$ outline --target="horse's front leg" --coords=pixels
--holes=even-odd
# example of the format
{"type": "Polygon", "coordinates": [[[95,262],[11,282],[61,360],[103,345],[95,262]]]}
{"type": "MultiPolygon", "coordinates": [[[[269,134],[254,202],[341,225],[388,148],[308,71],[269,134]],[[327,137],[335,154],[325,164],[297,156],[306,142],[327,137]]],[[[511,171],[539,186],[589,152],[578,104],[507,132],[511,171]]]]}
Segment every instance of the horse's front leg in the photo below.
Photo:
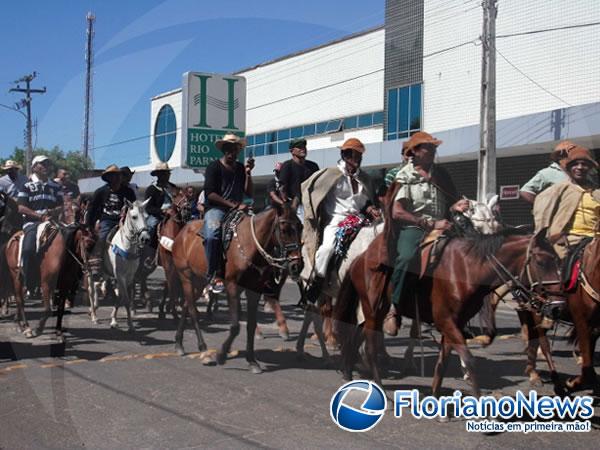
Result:
{"type": "Polygon", "coordinates": [[[255,333],[257,326],[257,312],[260,295],[252,290],[248,289],[246,290],[247,302],[247,336],[246,357],[251,373],[256,374],[262,373],[263,371],[255,358],[254,349],[254,343],[255,333]]]}
{"type": "Polygon", "coordinates": [[[370,319],[365,322],[364,329],[366,344],[366,357],[372,376],[373,381],[380,386],[382,386],[380,375],[377,363],[378,340],[377,335],[377,331],[374,320],[370,319]]]}
{"type": "Polygon", "coordinates": [[[239,319],[240,307],[239,291],[235,281],[228,281],[226,284],[226,288],[230,317],[230,328],[228,336],[217,354],[217,362],[221,365],[225,363],[232,344],[239,333],[240,329],[239,319]]]}
{"type": "Polygon", "coordinates": [[[578,295],[578,298],[568,300],[571,302],[577,303],[577,305],[569,305],[575,328],[582,360],[581,369],[581,374],[567,381],[567,386],[571,392],[584,389],[593,388],[595,392],[599,390],[599,384],[596,373],[593,366],[593,358],[594,348],[596,340],[591,331],[591,327],[589,321],[589,317],[593,317],[598,312],[593,310],[596,308],[588,308],[585,303],[585,299],[578,295]]]}
{"type": "Polygon", "coordinates": [[[43,304],[43,309],[42,316],[38,324],[36,331],[36,335],[41,335],[44,331],[46,322],[52,313],[52,297],[54,292],[55,280],[56,277],[46,276],[42,273],[41,280],[41,288],[43,304]]]}
{"type": "Polygon", "coordinates": [[[15,281],[15,319],[14,319],[17,326],[17,332],[23,333],[27,338],[33,338],[33,332],[30,327],[27,320],[25,312],[24,303],[24,297],[23,293],[24,289],[19,277],[18,281],[15,281]]]}

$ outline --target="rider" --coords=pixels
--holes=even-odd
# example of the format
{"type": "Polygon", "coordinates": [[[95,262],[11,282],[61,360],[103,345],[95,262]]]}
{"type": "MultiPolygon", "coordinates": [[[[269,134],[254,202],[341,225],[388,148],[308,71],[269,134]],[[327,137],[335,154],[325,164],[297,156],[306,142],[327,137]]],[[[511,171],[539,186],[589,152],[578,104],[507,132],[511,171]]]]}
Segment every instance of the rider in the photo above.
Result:
{"type": "Polygon", "coordinates": [[[23,269],[28,290],[32,291],[39,276],[39,270],[35,270],[37,266],[35,259],[36,251],[36,240],[38,225],[60,212],[63,202],[63,192],[59,185],[49,178],[51,161],[46,155],[38,155],[32,159],[32,174],[28,182],[24,184],[18,195],[19,212],[25,216],[25,222],[23,226],[24,233],[22,255],[23,269]]]}
{"type": "Polygon", "coordinates": [[[599,237],[597,227],[600,215],[600,189],[596,189],[589,176],[590,170],[599,167],[587,148],[573,144],[565,163],[568,180],[550,187],[536,197],[533,212],[537,231],[547,228],[547,238],[555,245],[555,249],[561,258],[565,257],[569,249],[577,245],[586,237],[599,237]]]}
{"type": "Polygon", "coordinates": [[[163,162],[156,165],[154,170],[150,172],[150,176],[154,176],[158,179],[145,190],[145,199],[151,199],[146,206],[146,211],[148,214],[147,224],[151,236],[150,245],[155,251],[157,247],[157,226],[163,220],[165,211],[169,209],[172,205],[173,198],[176,194],[177,186],[169,181],[171,172],[168,164],[163,162]]]}
{"type": "Polygon", "coordinates": [[[7,160],[1,168],[1,170],[6,173],[0,179],[0,190],[6,193],[10,197],[16,200],[19,192],[21,191],[24,185],[28,181],[27,177],[20,173],[21,167],[18,163],[12,160],[7,160]]]}
{"type": "Polygon", "coordinates": [[[540,170],[526,183],[520,188],[520,198],[531,204],[533,204],[537,195],[551,186],[557,184],[567,181],[569,177],[565,171],[565,166],[569,152],[577,145],[569,141],[565,140],[560,142],[550,154],[550,158],[552,162],[549,166],[540,170]]]}
{"type": "Polygon", "coordinates": [[[411,159],[397,174],[395,180],[400,185],[394,201],[392,212],[393,219],[400,222],[393,273],[391,278],[393,289],[392,305],[384,323],[386,333],[393,336],[398,332],[398,321],[397,311],[406,288],[406,275],[417,253],[421,242],[426,233],[434,229],[445,230],[451,226],[449,220],[451,211],[464,212],[468,207],[468,200],[458,200],[458,193],[448,172],[434,163],[437,147],[443,142],[422,131],[412,135],[406,144],[406,155],[411,159]]]}
{"type": "Polygon", "coordinates": [[[70,181],[70,174],[68,170],[64,168],[59,168],[57,171],[57,175],[54,181],[62,188],[64,199],[69,197],[73,200],[78,201],[80,195],[80,191],[77,184],[70,181]]]}
{"type": "Polygon", "coordinates": [[[408,140],[402,143],[402,161],[400,165],[392,168],[387,171],[384,177],[384,182],[385,186],[389,188],[389,187],[394,181],[397,174],[409,161],[409,157],[406,153],[407,148],[408,140]]]}
{"type": "Polygon", "coordinates": [[[314,162],[306,159],[307,151],[307,141],[303,138],[297,138],[290,141],[289,148],[292,158],[282,164],[279,175],[282,197],[284,201],[289,199],[291,200],[296,199],[297,203],[297,215],[302,223],[304,220],[304,207],[302,204],[302,197],[301,184],[306,180],[314,173],[319,170],[319,166],[314,162]]]}
{"type": "Polygon", "coordinates": [[[135,171],[133,171],[127,166],[122,166],[120,169],[122,173],[122,183],[123,185],[128,187],[133,191],[137,199],[139,188],[137,184],[132,182],[133,175],[135,174],[135,171]]]}
{"type": "Polygon", "coordinates": [[[205,196],[205,209],[204,222],[201,232],[204,242],[207,264],[207,278],[209,282],[209,288],[215,293],[221,293],[224,289],[222,277],[222,260],[221,227],[223,220],[229,211],[236,210],[247,211],[249,207],[243,202],[245,194],[251,198],[253,189],[251,173],[254,166],[253,160],[249,159],[245,166],[236,160],[245,145],[244,141],[232,132],[215,141],[215,146],[224,153],[221,158],[210,163],[206,169],[204,186],[205,196]]]}
{"type": "MultiPolygon", "coordinates": [[[[95,259],[101,259],[106,245],[106,241],[110,232],[114,227],[118,226],[122,211],[125,206],[125,200],[135,202],[136,198],[135,194],[129,187],[122,185],[122,170],[117,166],[111,163],[101,175],[101,179],[107,183],[104,186],[96,190],[93,195],[88,213],[86,215],[86,225],[93,230],[99,220],[99,227],[98,240],[94,250],[95,259]]],[[[98,270],[99,266],[91,265],[94,269],[98,270]]]]}
{"type": "Polygon", "coordinates": [[[310,287],[306,293],[306,299],[312,303],[316,303],[325,278],[329,263],[335,249],[335,239],[339,223],[348,216],[364,212],[370,219],[376,219],[381,215],[375,205],[374,191],[370,177],[360,168],[365,148],[361,141],[355,138],[349,138],[341,147],[341,158],[335,167],[319,170],[302,184],[303,202],[306,206],[303,238],[309,257],[314,260],[314,276],[310,287]],[[319,240],[320,233],[322,237],[319,248],[314,252],[319,240]]]}

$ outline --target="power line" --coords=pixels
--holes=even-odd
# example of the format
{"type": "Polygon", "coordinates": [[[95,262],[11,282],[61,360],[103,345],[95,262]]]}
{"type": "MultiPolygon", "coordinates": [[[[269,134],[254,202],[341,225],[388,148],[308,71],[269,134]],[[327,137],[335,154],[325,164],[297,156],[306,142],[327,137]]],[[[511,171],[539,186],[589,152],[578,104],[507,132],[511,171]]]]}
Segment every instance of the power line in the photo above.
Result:
{"type": "Polygon", "coordinates": [[[520,69],[507,58],[494,46],[494,49],[498,54],[500,56],[512,67],[531,82],[538,87],[553,97],[570,107],[574,106],[569,103],[547,89],[528,75],[520,69]]]}
{"type": "Polygon", "coordinates": [[[558,27],[527,31],[502,35],[498,35],[497,38],[505,38],[519,36],[530,35],[548,32],[563,30],[581,28],[600,25],[600,22],[592,22],[590,23],[581,24],[573,25],[569,25],[558,27]]]}

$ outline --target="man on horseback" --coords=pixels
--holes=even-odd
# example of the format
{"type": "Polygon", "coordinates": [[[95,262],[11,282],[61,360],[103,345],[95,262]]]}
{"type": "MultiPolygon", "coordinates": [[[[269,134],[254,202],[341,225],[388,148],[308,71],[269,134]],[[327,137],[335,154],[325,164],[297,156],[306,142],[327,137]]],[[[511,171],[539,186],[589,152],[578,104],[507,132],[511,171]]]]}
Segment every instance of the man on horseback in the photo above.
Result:
{"type": "Polygon", "coordinates": [[[158,246],[157,231],[158,224],[164,219],[164,214],[171,206],[173,202],[173,198],[176,194],[177,186],[169,181],[170,177],[171,171],[167,163],[159,163],[149,175],[157,177],[157,180],[146,189],[145,196],[145,200],[151,199],[146,206],[146,210],[148,217],[146,224],[148,226],[151,238],[150,241],[150,247],[152,250],[152,259],[158,246]]]}
{"type": "Polygon", "coordinates": [[[24,235],[23,239],[22,256],[24,277],[29,290],[32,291],[37,285],[39,276],[36,270],[37,236],[38,227],[41,223],[58,214],[62,208],[63,202],[63,193],[59,185],[49,178],[51,161],[46,155],[38,155],[32,159],[32,174],[28,182],[24,184],[17,197],[19,212],[25,216],[25,222],[23,226],[24,235]]]}
{"type": "MultiPolygon", "coordinates": [[[[133,191],[122,183],[122,170],[117,166],[113,164],[107,167],[101,176],[102,180],[106,182],[105,186],[98,189],[94,192],[89,210],[86,216],[86,226],[90,229],[94,229],[98,221],[99,225],[98,240],[95,247],[92,258],[97,262],[102,260],[102,256],[106,247],[106,242],[111,230],[118,225],[123,210],[125,206],[125,200],[135,203],[136,197],[133,191]]],[[[97,272],[99,272],[101,265],[97,263],[91,266],[97,272]]]]}
{"type": "Polygon", "coordinates": [[[362,158],[365,148],[361,141],[355,138],[349,138],[341,147],[341,158],[336,167],[319,170],[302,184],[303,203],[306,207],[303,238],[309,257],[314,260],[313,279],[310,287],[306,293],[306,299],[312,303],[317,301],[328,270],[329,263],[334,253],[337,232],[340,223],[349,216],[364,213],[369,219],[377,219],[380,215],[379,211],[375,206],[374,190],[370,177],[360,169],[362,158]]]}
{"type": "Polygon", "coordinates": [[[80,191],[77,184],[70,181],[70,174],[68,170],[64,168],[59,168],[57,171],[57,175],[54,180],[62,189],[64,198],[70,197],[73,201],[78,201],[80,195],[80,191]]]}
{"type": "Polygon", "coordinates": [[[392,305],[384,323],[386,333],[393,336],[398,332],[398,310],[401,300],[407,291],[406,280],[407,274],[418,252],[420,243],[426,234],[433,230],[447,230],[451,225],[450,220],[450,211],[463,212],[468,208],[468,200],[460,200],[451,176],[443,168],[434,164],[437,147],[443,142],[424,132],[416,132],[406,143],[406,155],[410,160],[397,174],[395,180],[400,186],[394,200],[392,212],[393,219],[400,222],[393,273],[391,279],[393,287],[392,305]]]}
{"type": "Polygon", "coordinates": [[[251,174],[254,164],[253,160],[248,160],[245,166],[237,161],[239,153],[244,147],[244,141],[235,134],[231,133],[216,141],[215,146],[224,153],[221,158],[212,162],[206,169],[204,189],[205,193],[205,207],[204,224],[201,230],[201,236],[205,239],[204,246],[207,263],[207,277],[210,289],[215,293],[221,293],[225,289],[222,277],[223,264],[222,259],[221,225],[226,215],[233,210],[248,211],[248,206],[243,201],[245,196],[252,197],[253,188],[251,174]]]}
{"type": "Polygon", "coordinates": [[[20,173],[21,167],[18,163],[12,160],[7,160],[1,168],[1,170],[6,173],[0,179],[0,190],[6,193],[10,197],[16,200],[25,183],[28,181],[27,177],[20,173]]]}
{"type": "Polygon", "coordinates": [[[279,175],[279,180],[281,188],[281,195],[284,201],[289,199],[291,200],[296,199],[297,205],[297,215],[302,223],[304,220],[304,207],[302,204],[302,197],[301,184],[306,180],[314,173],[319,170],[319,166],[314,162],[306,159],[307,149],[307,141],[303,138],[297,138],[290,141],[289,147],[292,158],[282,164],[279,175]]]}

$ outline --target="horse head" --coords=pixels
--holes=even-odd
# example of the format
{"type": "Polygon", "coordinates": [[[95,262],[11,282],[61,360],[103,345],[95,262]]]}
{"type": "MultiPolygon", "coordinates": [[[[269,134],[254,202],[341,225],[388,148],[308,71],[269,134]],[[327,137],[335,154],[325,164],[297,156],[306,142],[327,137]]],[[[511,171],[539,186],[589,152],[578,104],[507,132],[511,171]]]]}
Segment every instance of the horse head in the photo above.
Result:
{"type": "Polygon", "coordinates": [[[171,217],[175,220],[182,223],[186,223],[191,220],[192,212],[192,206],[188,198],[183,189],[179,189],[172,201],[172,205],[168,214],[171,217]]]}
{"type": "Polygon", "coordinates": [[[496,234],[501,230],[502,226],[498,220],[494,211],[497,205],[498,200],[498,196],[494,195],[487,204],[468,199],[469,204],[469,208],[461,214],[468,219],[478,233],[486,235],[496,234]]]}
{"type": "Polygon", "coordinates": [[[145,212],[145,208],[150,201],[150,197],[143,202],[137,201],[131,202],[125,198],[125,202],[127,211],[125,215],[124,224],[126,238],[135,243],[141,248],[145,246],[150,240],[150,234],[146,224],[147,213],[145,212]]]}
{"type": "Polygon", "coordinates": [[[296,281],[299,277],[302,270],[303,264],[301,249],[301,244],[302,224],[298,218],[296,213],[297,207],[297,202],[287,202],[277,208],[276,245],[281,249],[282,257],[286,259],[286,265],[292,280],[296,281]]]}
{"type": "Polygon", "coordinates": [[[565,303],[566,298],[563,288],[561,276],[560,260],[553,247],[550,242],[546,239],[546,229],[542,229],[532,236],[528,246],[525,265],[523,270],[528,287],[531,289],[539,303],[544,316],[557,318],[565,303]]]}

